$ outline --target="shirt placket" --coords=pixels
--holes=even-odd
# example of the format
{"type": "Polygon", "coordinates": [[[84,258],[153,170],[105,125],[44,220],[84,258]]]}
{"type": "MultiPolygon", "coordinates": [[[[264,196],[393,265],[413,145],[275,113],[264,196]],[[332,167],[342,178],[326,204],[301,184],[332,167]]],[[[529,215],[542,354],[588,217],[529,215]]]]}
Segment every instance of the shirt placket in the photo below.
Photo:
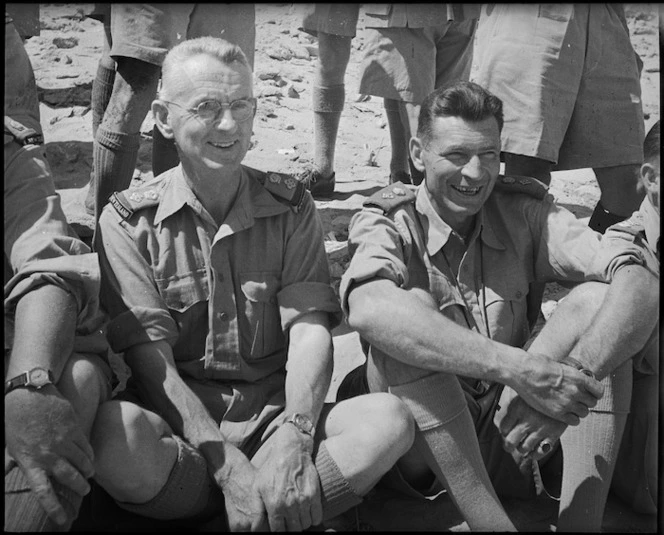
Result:
{"type": "Polygon", "coordinates": [[[210,256],[211,260],[209,268],[211,284],[211,295],[209,303],[209,317],[210,331],[206,340],[205,371],[223,372],[225,378],[232,374],[239,374],[241,369],[237,307],[233,282],[230,256],[227,243],[222,239],[213,243],[210,256]]]}

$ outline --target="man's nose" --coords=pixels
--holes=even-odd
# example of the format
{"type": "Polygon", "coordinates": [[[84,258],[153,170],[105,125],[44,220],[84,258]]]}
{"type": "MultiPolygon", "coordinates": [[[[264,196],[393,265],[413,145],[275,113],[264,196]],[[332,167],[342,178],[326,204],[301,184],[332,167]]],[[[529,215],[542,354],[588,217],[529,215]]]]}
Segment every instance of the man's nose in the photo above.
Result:
{"type": "Polygon", "coordinates": [[[216,123],[216,128],[222,130],[230,130],[234,129],[237,125],[237,121],[235,120],[229,107],[224,107],[221,111],[218,119],[216,123]]]}
{"type": "Polygon", "coordinates": [[[463,166],[462,171],[463,176],[471,180],[479,180],[482,176],[482,167],[480,159],[478,155],[474,155],[470,157],[468,162],[463,166]]]}

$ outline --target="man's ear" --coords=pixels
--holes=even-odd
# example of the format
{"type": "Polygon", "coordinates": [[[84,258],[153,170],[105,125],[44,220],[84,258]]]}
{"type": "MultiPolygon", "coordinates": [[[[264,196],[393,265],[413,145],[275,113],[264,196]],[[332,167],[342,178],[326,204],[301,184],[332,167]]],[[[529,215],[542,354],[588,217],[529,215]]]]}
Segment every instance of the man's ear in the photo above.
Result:
{"type": "Polygon", "coordinates": [[[174,139],[174,134],[170,122],[170,111],[167,105],[162,100],[157,99],[152,102],[151,107],[155,123],[163,136],[168,139],[174,139]]]}
{"type": "Polygon", "coordinates": [[[424,147],[421,139],[417,137],[411,137],[409,144],[409,149],[411,158],[414,165],[417,170],[421,172],[425,172],[425,165],[423,159],[423,155],[424,147]]]}

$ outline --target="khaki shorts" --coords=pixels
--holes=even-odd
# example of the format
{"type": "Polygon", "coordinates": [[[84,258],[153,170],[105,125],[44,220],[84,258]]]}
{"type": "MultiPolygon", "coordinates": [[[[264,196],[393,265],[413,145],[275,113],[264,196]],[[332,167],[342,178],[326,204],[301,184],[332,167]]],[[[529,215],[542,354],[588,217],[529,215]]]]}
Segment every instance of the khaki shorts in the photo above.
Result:
{"type": "Polygon", "coordinates": [[[301,4],[302,14],[302,23],[299,29],[315,36],[320,32],[338,36],[355,37],[359,11],[359,4],[301,4]]]}
{"type": "Polygon", "coordinates": [[[363,59],[360,70],[360,86],[359,93],[419,104],[435,89],[469,78],[473,55],[473,42],[476,25],[475,18],[460,23],[448,22],[443,25],[420,28],[367,28],[363,59]]]}
{"type": "Polygon", "coordinates": [[[169,50],[184,40],[204,36],[220,37],[241,47],[253,68],[255,41],[255,4],[111,4],[110,26],[112,39],[110,57],[129,57],[160,66],[169,50]]]}
{"type": "Polygon", "coordinates": [[[502,151],[534,157],[557,163],[558,170],[592,167],[608,167],[642,162],[642,144],[644,137],[644,123],[641,99],[640,76],[641,62],[632,47],[622,12],[604,4],[493,4],[483,6],[475,51],[476,70],[471,79],[503,100],[505,124],[502,133],[502,151]]]}

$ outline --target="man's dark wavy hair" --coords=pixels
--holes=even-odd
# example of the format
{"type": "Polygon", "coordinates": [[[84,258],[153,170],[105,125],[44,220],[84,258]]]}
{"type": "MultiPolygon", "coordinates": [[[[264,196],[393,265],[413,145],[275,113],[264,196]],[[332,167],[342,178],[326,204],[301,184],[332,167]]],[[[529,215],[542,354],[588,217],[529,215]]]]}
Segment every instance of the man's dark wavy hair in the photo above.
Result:
{"type": "Polygon", "coordinates": [[[480,121],[493,116],[498,123],[499,131],[502,131],[503,123],[503,108],[502,101],[479,85],[472,82],[462,81],[450,86],[437,89],[431,93],[423,100],[419,115],[417,136],[425,142],[430,141],[432,136],[432,124],[437,117],[459,117],[467,121],[480,121]]]}

